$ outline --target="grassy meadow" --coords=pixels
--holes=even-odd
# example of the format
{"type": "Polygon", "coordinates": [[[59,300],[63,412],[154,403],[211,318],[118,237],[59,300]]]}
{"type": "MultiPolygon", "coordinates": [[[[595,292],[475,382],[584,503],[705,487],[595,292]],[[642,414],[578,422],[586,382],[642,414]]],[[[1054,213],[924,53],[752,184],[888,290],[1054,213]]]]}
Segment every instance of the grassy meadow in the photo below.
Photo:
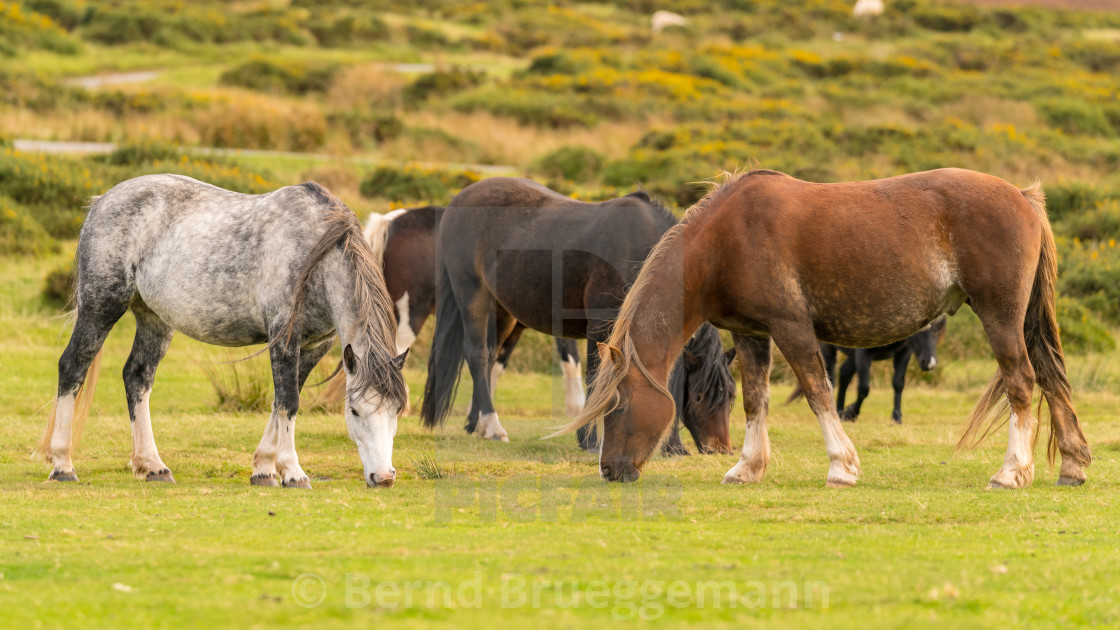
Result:
{"type": "MultiPolygon", "coordinates": [[[[642,0],[550,4],[534,0],[181,2],[171,1],[0,0],[0,421],[0,627],[351,627],[357,624],[571,627],[626,621],[721,627],[1108,627],[1120,624],[1117,481],[1120,470],[1120,247],[1120,15],[1094,0],[980,1],[889,0],[883,16],[856,20],[846,0],[733,0],[673,3],[689,24],[652,34],[649,15],[662,6],[642,0]],[[890,424],[889,372],[879,365],[859,422],[845,426],[860,455],[864,474],[855,489],[824,489],[827,460],[816,421],[803,402],[783,405],[794,383],[779,356],[774,367],[770,427],[773,455],[766,482],[746,488],[718,484],[737,455],[655,458],[638,484],[608,487],[597,480],[595,462],[568,438],[539,439],[564,421],[562,384],[546,337],[527,334],[496,397],[511,443],[485,443],[462,434],[466,387],[443,431],[425,432],[414,417],[402,418],[395,448],[396,486],[387,492],[367,489],[340,411],[323,404],[319,389],[305,390],[296,443],[312,491],[251,487],[247,481],[272,395],[265,358],[230,363],[257,350],[212,348],[179,336],[160,368],[151,405],[157,443],[178,484],[148,485],[131,478],[129,422],[120,375],[134,329],[127,315],[109,337],[93,412],[74,458],[79,484],[46,483],[49,466],[27,457],[42,432],[69,329],[65,315],[72,258],[87,198],[143,173],[176,172],[252,194],[314,178],[361,215],[449,199],[460,188],[491,174],[524,174],[576,198],[604,199],[644,186],[680,213],[704,192],[697,182],[752,163],[816,181],[862,180],[947,165],[987,171],[1022,186],[1042,179],[1060,251],[1059,314],[1075,398],[1095,458],[1082,488],[1060,488],[1040,446],[1034,487],[1012,493],[984,489],[1003,459],[1004,432],[972,450],[954,449],[964,420],[994,367],[977,320],[967,308],[951,319],[936,371],[910,374],[902,427],[890,424]],[[49,156],[19,149],[22,140],[114,143],[111,153],[49,156]]],[[[430,324],[405,368],[416,405],[422,388],[430,324]]],[[[732,414],[732,443],[743,439],[743,411],[732,414]]]]}

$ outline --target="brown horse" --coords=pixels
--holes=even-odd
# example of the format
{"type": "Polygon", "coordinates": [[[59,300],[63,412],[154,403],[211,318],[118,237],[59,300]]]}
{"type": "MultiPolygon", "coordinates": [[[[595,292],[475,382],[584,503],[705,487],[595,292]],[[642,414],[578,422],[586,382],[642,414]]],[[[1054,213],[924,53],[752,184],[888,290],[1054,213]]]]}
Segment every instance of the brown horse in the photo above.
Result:
{"type": "Polygon", "coordinates": [[[600,346],[601,367],[584,411],[566,431],[603,419],[600,467],[604,479],[633,481],[664,435],[673,415],[673,404],[664,385],[671,364],[692,332],[705,320],[732,332],[740,363],[747,426],[741,460],[724,476],[724,482],[759,482],[764,476],[771,454],[766,426],[772,339],[790,363],[821,426],[829,459],[828,486],[849,486],[856,483],[860,468],[855,449],[841,427],[817,339],[847,347],[872,347],[898,341],[968,302],[981,320],[999,367],[972,415],[960,444],[966,443],[1005,396],[1010,405],[1009,441],[1003,466],[990,480],[991,487],[1022,488],[1034,480],[1033,450],[1038,423],[1029,410],[1034,385],[1038,383],[1051,411],[1050,461],[1061,451],[1060,485],[1081,485],[1091,456],[1073,407],[1055,315],[1056,252],[1040,185],[1021,190],[996,177],[961,169],[944,169],[864,182],[825,184],[804,182],[777,172],[761,170],[730,176],[688,211],[685,218],[659,241],[625,300],[607,343],[600,346]]]}

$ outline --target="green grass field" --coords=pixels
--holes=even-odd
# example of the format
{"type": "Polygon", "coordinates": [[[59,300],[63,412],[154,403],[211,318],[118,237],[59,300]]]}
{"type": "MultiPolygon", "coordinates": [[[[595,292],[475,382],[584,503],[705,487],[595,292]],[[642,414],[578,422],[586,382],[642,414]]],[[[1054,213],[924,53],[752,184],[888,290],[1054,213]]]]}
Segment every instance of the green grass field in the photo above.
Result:
{"type": "MultiPolygon", "coordinates": [[[[1016,492],[988,491],[985,482],[1001,463],[1003,433],[975,451],[954,452],[955,439],[979,389],[912,387],[905,398],[906,425],[890,425],[888,393],[875,389],[858,424],[846,426],[861,456],[864,474],[858,487],[841,491],[823,488],[827,462],[816,421],[803,404],[775,405],[770,417],[774,455],[767,480],[756,486],[721,486],[718,481],[737,456],[697,456],[653,460],[639,484],[612,487],[597,481],[593,456],[581,453],[570,438],[538,439],[561,420],[547,410],[561,405],[559,385],[540,373],[511,373],[503,379],[497,400],[512,443],[484,443],[458,430],[464,399],[446,430],[430,434],[405,417],[396,442],[397,485],[387,492],[365,488],[357,455],[338,414],[301,414],[296,442],[313,491],[250,487],[251,456],[264,425],[265,413],[215,413],[215,397],[202,366],[247,355],[176,338],[159,374],[152,406],[158,445],[179,483],[153,486],[131,478],[129,423],[119,376],[132,336],[129,315],[110,336],[94,410],[75,458],[80,484],[45,482],[49,466],[27,458],[43,427],[55,380],[55,364],[67,337],[63,321],[40,304],[39,278],[62,257],[36,260],[6,258],[0,308],[0,582],[0,627],[264,627],[298,625],[341,627],[391,620],[402,626],[492,627],[496,623],[544,627],[573,627],[635,618],[726,627],[998,627],[1029,622],[1032,627],[1109,626],[1120,622],[1120,571],[1114,563],[1120,511],[1115,505],[1120,426],[1117,391],[1080,391],[1077,398],[1095,458],[1087,485],[1074,489],[1054,487],[1056,472],[1039,461],[1034,487],[1016,492]],[[428,456],[448,479],[431,478],[428,456]]],[[[948,383],[988,368],[979,360],[941,366],[948,383]]],[[[742,438],[742,410],[735,409],[732,440],[742,438]]],[[[424,373],[408,371],[415,397],[424,373]]],[[[782,400],[790,387],[778,384],[772,398],[782,400]]]]}

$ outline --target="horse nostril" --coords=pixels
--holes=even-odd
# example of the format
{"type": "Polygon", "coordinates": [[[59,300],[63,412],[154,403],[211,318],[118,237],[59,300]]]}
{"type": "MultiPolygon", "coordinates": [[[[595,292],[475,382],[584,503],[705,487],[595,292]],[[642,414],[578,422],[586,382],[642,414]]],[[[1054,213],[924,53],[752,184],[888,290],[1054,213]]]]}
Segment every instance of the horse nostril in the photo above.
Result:
{"type": "Polygon", "coordinates": [[[605,480],[609,481],[613,481],[613,472],[612,467],[608,464],[602,464],[601,467],[601,475],[605,480]]]}
{"type": "Polygon", "coordinates": [[[394,484],[396,473],[395,469],[391,469],[386,473],[371,473],[370,476],[371,486],[387,488],[392,487],[394,484]]]}

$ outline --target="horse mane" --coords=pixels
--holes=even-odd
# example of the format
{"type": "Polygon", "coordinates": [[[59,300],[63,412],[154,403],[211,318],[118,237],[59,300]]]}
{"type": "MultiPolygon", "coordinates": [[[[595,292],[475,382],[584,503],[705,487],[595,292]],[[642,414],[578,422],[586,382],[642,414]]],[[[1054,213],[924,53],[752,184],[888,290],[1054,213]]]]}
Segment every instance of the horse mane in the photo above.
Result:
{"type": "Polygon", "coordinates": [[[651,194],[643,188],[639,187],[638,189],[624,196],[623,198],[635,198],[641,200],[654,210],[660,211],[662,218],[671,221],[675,224],[677,219],[661,199],[651,194]]]}
{"type": "MultiPolygon", "coordinates": [[[[723,172],[720,176],[707,182],[711,187],[707,194],[686,211],[684,218],[666,232],[654,247],[643,264],[641,271],[626,296],[614,322],[606,345],[620,351],[620,362],[602,362],[591,389],[592,393],[580,415],[551,435],[568,433],[592,424],[601,424],[603,418],[617,407],[619,402],[618,386],[627,375],[631,362],[656,390],[673,400],[671,392],[651,376],[636,353],[631,336],[631,328],[654,278],[671,248],[693,221],[732,189],[736,183],[752,175],[782,174],[775,171],[753,168],[746,171],[723,172]]],[[[599,436],[603,435],[602,427],[597,427],[599,436]]]]}
{"type": "Polygon", "coordinates": [[[341,201],[315,182],[307,182],[299,186],[311,196],[323,211],[323,233],[304,261],[293,289],[292,307],[287,321],[280,334],[274,337],[269,346],[279,343],[290,344],[299,317],[305,309],[308,287],[320,262],[332,251],[338,248],[353,273],[354,284],[352,294],[358,326],[369,340],[366,360],[358,362],[347,384],[347,394],[351,396],[360,394],[372,386],[385,397],[403,405],[407,395],[403,375],[392,367],[393,354],[388,348],[394,348],[395,323],[391,315],[391,299],[385,287],[380,264],[364,235],[356,215],[341,201]]]}

